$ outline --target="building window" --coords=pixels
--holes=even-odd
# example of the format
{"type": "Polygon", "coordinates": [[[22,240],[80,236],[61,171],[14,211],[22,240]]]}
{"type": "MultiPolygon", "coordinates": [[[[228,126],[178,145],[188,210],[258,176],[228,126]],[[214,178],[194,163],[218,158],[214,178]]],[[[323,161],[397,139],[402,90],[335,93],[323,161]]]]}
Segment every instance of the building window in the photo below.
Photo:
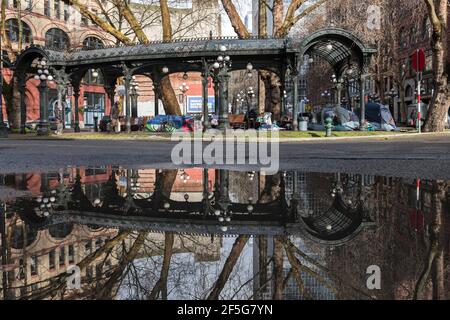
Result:
{"type": "Polygon", "coordinates": [[[23,261],[22,257],[19,261],[19,272],[18,276],[20,280],[26,279],[25,278],[26,275],[25,272],[24,259],[23,261]]]}
{"type": "Polygon", "coordinates": [[[83,16],[81,18],[81,25],[86,26],[88,25],[88,21],[87,17],[83,16]]]}
{"type": "Polygon", "coordinates": [[[32,256],[30,259],[30,268],[31,276],[36,276],[38,273],[38,257],[36,256],[32,256]]]}
{"type": "Polygon", "coordinates": [[[54,249],[49,252],[49,269],[54,269],[55,267],[55,251],[54,249]]]}
{"type": "Polygon", "coordinates": [[[54,10],[55,18],[60,19],[61,17],[61,10],[60,1],[58,0],[54,0],[54,10]]]}
{"type": "Polygon", "coordinates": [[[90,254],[91,254],[92,250],[92,241],[90,240],[88,240],[85,245],[85,254],[86,256],[90,254]]]}
{"type": "Polygon", "coordinates": [[[68,248],[68,260],[70,264],[74,263],[75,261],[75,252],[74,247],[73,245],[69,245],[68,248]]]}
{"type": "Polygon", "coordinates": [[[103,243],[103,239],[100,238],[96,240],[95,244],[96,250],[100,249],[102,247],[103,243]]]}
{"type": "Polygon", "coordinates": [[[92,266],[88,266],[90,267],[87,267],[86,272],[86,276],[88,281],[92,281],[93,279],[93,270],[92,266]]]}
{"type": "Polygon", "coordinates": [[[70,4],[68,0],[64,0],[64,21],[69,21],[70,17],[70,4]]]}
{"type": "Polygon", "coordinates": [[[65,265],[65,258],[66,254],[65,250],[65,246],[61,246],[60,248],[59,257],[59,265],[61,266],[65,265]]]}
{"type": "Polygon", "coordinates": [[[52,16],[51,15],[51,13],[50,0],[44,0],[44,15],[48,17],[52,16]]]}
{"type": "Polygon", "coordinates": [[[28,0],[27,3],[26,10],[28,11],[32,11],[33,7],[33,0],[28,0]]]}
{"type": "MultiPolygon", "coordinates": [[[[19,20],[14,18],[6,21],[6,33],[8,37],[8,39],[12,42],[19,42],[19,33],[20,35],[19,26],[19,20]]],[[[21,21],[22,27],[22,43],[31,43],[32,36],[30,27],[25,23],[26,22],[21,21]]]]}
{"type": "Polygon", "coordinates": [[[83,48],[86,49],[99,49],[104,48],[104,45],[102,40],[96,37],[88,37],[84,39],[83,44],[83,48]]]}
{"type": "Polygon", "coordinates": [[[70,44],[69,38],[67,34],[63,30],[56,28],[52,28],[47,31],[45,36],[46,40],[46,46],[50,48],[55,49],[64,50],[69,48],[70,44]]]}

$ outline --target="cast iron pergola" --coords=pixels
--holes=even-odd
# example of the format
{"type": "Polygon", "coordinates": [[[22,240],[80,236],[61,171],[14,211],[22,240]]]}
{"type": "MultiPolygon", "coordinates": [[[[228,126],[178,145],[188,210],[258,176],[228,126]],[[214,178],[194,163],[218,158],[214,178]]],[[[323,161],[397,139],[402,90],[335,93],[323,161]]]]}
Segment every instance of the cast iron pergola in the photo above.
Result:
{"type": "MultiPolygon", "coordinates": [[[[21,102],[21,126],[24,133],[26,118],[25,85],[30,73],[36,73],[36,59],[44,59],[57,84],[58,96],[63,97],[68,86],[72,86],[75,99],[75,131],[79,131],[78,101],[82,79],[88,70],[95,69],[102,71],[105,83],[105,89],[112,102],[113,100],[117,79],[123,77],[125,89],[125,107],[127,126],[129,130],[131,116],[130,85],[134,75],[145,75],[153,80],[156,95],[160,91],[161,79],[173,73],[184,72],[201,72],[203,79],[203,114],[205,123],[208,127],[208,76],[214,79],[215,99],[215,110],[219,110],[220,127],[226,127],[228,120],[228,90],[229,72],[236,70],[245,70],[249,62],[258,70],[267,70],[275,73],[280,79],[280,83],[284,86],[287,73],[290,73],[293,84],[293,113],[298,114],[298,70],[305,56],[319,56],[329,62],[339,78],[350,68],[357,69],[360,82],[364,83],[371,55],[375,52],[354,35],[344,29],[328,28],[314,33],[303,39],[286,38],[282,39],[270,38],[259,38],[239,39],[230,37],[214,38],[215,37],[181,40],[168,42],[162,41],[126,46],[105,47],[100,49],[57,51],[53,49],[37,46],[31,46],[22,52],[15,63],[15,75],[19,83],[21,102]],[[223,72],[212,67],[220,54],[231,57],[232,65],[223,72]],[[225,46],[227,52],[222,52],[225,46]],[[332,50],[328,49],[331,43],[332,50]]],[[[46,103],[41,100],[40,111],[40,126],[45,134],[48,129],[48,113],[46,103]]],[[[364,99],[361,99],[361,119],[364,120],[364,99]]],[[[293,116],[294,128],[297,128],[297,117],[293,116]]],[[[158,110],[158,99],[155,99],[155,110],[158,110]]],[[[360,96],[364,96],[363,85],[360,96]]]]}

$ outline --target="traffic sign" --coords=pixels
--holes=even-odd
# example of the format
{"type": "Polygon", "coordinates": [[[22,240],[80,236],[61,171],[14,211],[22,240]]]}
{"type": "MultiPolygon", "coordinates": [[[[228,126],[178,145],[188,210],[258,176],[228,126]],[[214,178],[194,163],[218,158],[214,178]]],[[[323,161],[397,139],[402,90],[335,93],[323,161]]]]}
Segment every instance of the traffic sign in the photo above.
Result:
{"type": "Polygon", "coordinates": [[[419,49],[415,51],[412,56],[412,65],[413,69],[418,73],[421,72],[425,69],[426,58],[425,57],[425,53],[423,49],[419,49]]]}

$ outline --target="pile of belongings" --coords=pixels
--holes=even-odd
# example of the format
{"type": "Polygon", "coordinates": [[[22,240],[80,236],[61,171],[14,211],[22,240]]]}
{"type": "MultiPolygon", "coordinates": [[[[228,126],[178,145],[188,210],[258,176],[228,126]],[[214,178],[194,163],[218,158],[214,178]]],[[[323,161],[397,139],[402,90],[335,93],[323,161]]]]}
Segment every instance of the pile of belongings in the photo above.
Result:
{"type": "Polygon", "coordinates": [[[193,117],[189,116],[167,115],[158,115],[152,119],[148,120],[146,127],[150,132],[173,132],[176,130],[193,131],[194,125],[194,121],[193,117]]]}
{"type": "Polygon", "coordinates": [[[366,119],[374,130],[379,131],[395,131],[399,130],[396,125],[393,117],[388,107],[379,103],[370,103],[366,105],[365,114],[366,119]]]}
{"type": "Polygon", "coordinates": [[[278,126],[278,125],[272,122],[272,113],[270,112],[265,112],[265,113],[261,115],[257,118],[257,122],[261,123],[260,124],[258,128],[258,130],[276,131],[283,130],[285,129],[278,126]]]}

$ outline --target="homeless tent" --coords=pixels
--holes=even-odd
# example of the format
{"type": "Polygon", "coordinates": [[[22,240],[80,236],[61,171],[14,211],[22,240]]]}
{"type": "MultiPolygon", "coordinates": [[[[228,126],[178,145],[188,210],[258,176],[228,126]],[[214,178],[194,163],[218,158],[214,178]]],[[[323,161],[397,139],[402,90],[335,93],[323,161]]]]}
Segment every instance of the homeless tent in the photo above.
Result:
{"type": "Polygon", "coordinates": [[[397,130],[397,128],[393,117],[388,107],[384,105],[377,103],[369,103],[366,105],[365,114],[366,120],[372,125],[375,130],[389,131],[393,131],[397,130]]]}

